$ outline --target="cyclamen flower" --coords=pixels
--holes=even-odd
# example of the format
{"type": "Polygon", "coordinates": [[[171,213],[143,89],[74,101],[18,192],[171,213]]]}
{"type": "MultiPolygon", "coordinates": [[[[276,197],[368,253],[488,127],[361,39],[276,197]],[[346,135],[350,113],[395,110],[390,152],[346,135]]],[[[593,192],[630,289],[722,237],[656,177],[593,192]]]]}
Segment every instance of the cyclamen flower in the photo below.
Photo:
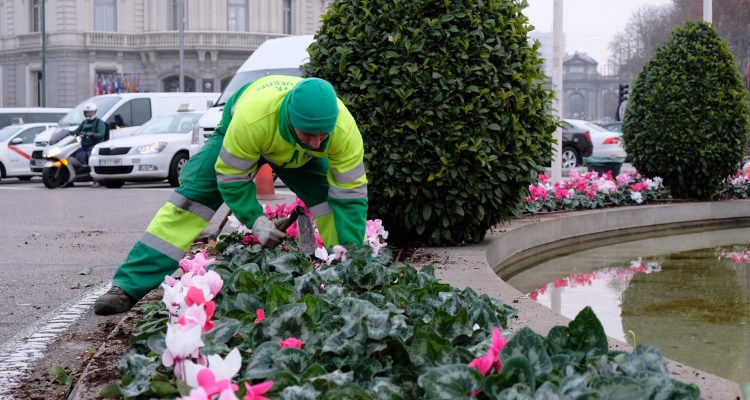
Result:
{"type": "Polygon", "coordinates": [[[186,257],[182,259],[179,263],[180,268],[186,273],[191,271],[196,273],[200,275],[204,275],[206,266],[214,262],[216,260],[213,258],[207,258],[207,253],[205,249],[195,254],[192,259],[186,257]]]}
{"type": "Polygon", "coordinates": [[[267,397],[263,396],[273,385],[273,381],[267,381],[262,383],[258,384],[252,386],[245,382],[246,394],[243,400],[269,400],[267,397]]]}
{"type": "Polygon", "coordinates": [[[631,199],[637,203],[637,204],[641,204],[643,201],[642,194],[639,192],[635,191],[631,191],[630,194],[631,199]]]}
{"type": "Polygon", "coordinates": [[[334,255],[336,259],[342,262],[346,261],[346,257],[347,249],[344,247],[340,245],[335,245],[332,250],[334,255]]]}
{"type": "Polygon", "coordinates": [[[299,339],[295,338],[288,338],[282,342],[278,342],[282,349],[283,348],[290,348],[288,347],[300,349],[302,348],[302,343],[299,339]]]}
{"type": "Polygon", "coordinates": [[[242,358],[238,349],[235,348],[224,358],[215,354],[206,357],[208,366],[206,367],[194,363],[190,361],[185,362],[185,381],[191,388],[201,388],[206,392],[208,396],[212,396],[216,394],[224,394],[225,398],[230,398],[226,392],[231,392],[232,396],[238,388],[237,385],[232,384],[232,378],[240,371],[242,358]]]}
{"type": "Polygon", "coordinates": [[[186,396],[178,397],[177,400],[210,400],[208,395],[206,393],[202,388],[195,388],[190,390],[190,392],[188,396],[186,396]]]}
{"type": "Polygon", "coordinates": [[[260,323],[265,317],[265,314],[264,309],[257,309],[256,312],[256,318],[254,321],[255,325],[256,324],[260,323]]]}
{"type": "Polygon", "coordinates": [[[260,242],[257,236],[248,234],[244,236],[242,241],[243,245],[248,245],[259,244],[260,242]]]}
{"type": "Polygon", "coordinates": [[[183,289],[182,282],[177,280],[172,286],[167,283],[162,283],[162,287],[164,291],[162,301],[165,305],[166,310],[171,316],[175,317],[179,316],[180,311],[185,305],[184,298],[186,293],[183,289]]]}
{"type": "Polygon", "coordinates": [[[499,355],[508,341],[502,336],[502,333],[498,327],[493,327],[492,332],[492,342],[486,354],[471,361],[469,365],[477,369],[482,375],[486,376],[490,369],[494,366],[499,374],[502,370],[502,365],[499,358],[499,355]]]}
{"type": "Polygon", "coordinates": [[[210,320],[215,311],[215,306],[213,300],[203,305],[192,305],[187,308],[183,314],[178,318],[177,323],[183,325],[200,326],[204,332],[209,332],[215,326],[214,322],[210,320]]]}
{"type": "Polygon", "coordinates": [[[199,350],[204,344],[201,338],[201,326],[173,324],[168,324],[167,331],[165,339],[166,349],[162,355],[162,364],[166,367],[170,367],[174,365],[174,371],[175,377],[182,379],[184,376],[184,362],[190,358],[195,358],[199,356],[199,350]]]}
{"type": "Polygon", "coordinates": [[[330,265],[331,263],[335,258],[335,254],[331,254],[329,255],[326,248],[324,247],[317,247],[314,253],[315,257],[322,261],[322,263],[327,264],[325,265],[330,265]]]}
{"type": "Polygon", "coordinates": [[[382,220],[378,219],[373,220],[366,220],[366,229],[365,236],[369,238],[370,237],[375,237],[380,236],[384,239],[387,239],[389,234],[384,228],[382,224],[382,220]]]}

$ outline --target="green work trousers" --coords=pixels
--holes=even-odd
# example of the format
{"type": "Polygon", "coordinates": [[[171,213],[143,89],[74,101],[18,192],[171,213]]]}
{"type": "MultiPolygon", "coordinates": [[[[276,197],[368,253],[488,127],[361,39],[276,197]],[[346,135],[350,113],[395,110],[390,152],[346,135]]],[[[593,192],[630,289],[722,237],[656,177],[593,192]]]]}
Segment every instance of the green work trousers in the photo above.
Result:
{"type": "MultiPolygon", "coordinates": [[[[180,174],[180,186],[154,217],[143,235],[130,251],[124,263],[120,265],[113,278],[113,285],[121,288],[134,299],[139,299],[163,282],[165,275],[171,275],[178,267],[180,261],[198,236],[203,232],[215,212],[223,202],[216,180],[215,164],[222,147],[224,135],[213,135],[206,142],[201,151],[188,161],[180,174]]],[[[270,164],[278,176],[309,208],[327,201],[328,187],[327,179],[328,163],[326,158],[313,158],[301,168],[289,169],[270,164]]],[[[266,161],[262,159],[259,166],[266,161]]]]}

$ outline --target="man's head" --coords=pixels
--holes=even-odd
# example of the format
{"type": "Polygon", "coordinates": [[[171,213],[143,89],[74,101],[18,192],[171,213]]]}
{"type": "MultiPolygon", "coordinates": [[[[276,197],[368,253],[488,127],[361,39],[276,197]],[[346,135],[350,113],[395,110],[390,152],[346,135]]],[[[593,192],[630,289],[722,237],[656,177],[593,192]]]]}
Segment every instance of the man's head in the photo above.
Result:
{"type": "Polygon", "coordinates": [[[83,113],[86,120],[90,120],[94,118],[98,110],[96,105],[92,103],[87,103],[83,108],[83,113]]]}
{"type": "Polygon", "coordinates": [[[316,78],[307,78],[297,83],[291,92],[288,105],[289,121],[301,142],[312,149],[318,149],[321,144],[335,128],[338,115],[337,97],[334,89],[330,83],[322,79],[316,78]]]}

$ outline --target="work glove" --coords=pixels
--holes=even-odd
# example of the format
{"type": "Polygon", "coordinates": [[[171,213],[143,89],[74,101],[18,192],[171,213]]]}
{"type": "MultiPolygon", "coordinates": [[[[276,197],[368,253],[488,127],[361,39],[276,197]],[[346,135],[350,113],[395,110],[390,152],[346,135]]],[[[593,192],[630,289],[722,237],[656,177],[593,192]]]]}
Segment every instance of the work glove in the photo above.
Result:
{"type": "Polygon", "coordinates": [[[256,236],[263,247],[274,247],[278,245],[286,238],[286,234],[278,229],[275,223],[264,216],[260,216],[253,224],[252,229],[252,233],[256,236]]]}

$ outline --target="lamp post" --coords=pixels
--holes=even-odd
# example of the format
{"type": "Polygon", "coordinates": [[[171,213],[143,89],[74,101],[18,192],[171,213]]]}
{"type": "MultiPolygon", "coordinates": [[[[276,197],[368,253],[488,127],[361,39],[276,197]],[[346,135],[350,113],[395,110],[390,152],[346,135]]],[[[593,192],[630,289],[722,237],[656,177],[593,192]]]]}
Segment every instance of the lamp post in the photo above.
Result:
{"type": "Polygon", "coordinates": [[[41,74],[40,105],[42,107],[46,107],[46,20],[46,13],[45,6],[46,0],[41,0],[41,74]]]}
{"type": "MultiPolygon", "coordinates": [[[[563,99],[564,95],[563,88],[563,74],[562,69],[563,47],[563,0],[554,0],[553,11],[553,54],[552,58],[553,70],[553,84],[555,95],[554,107],[557,115],[561,120],[563,116],[563,99]]],[[[562,168],[561,164],[562,142],[562,129],[558,127],[552,135],[556,142],[553,149],[553,158],[551,166],[551,176],[552,182],[558,182],[562,180],[562,168]]]]}
{"type": "Polygon", "coordinates": [[[712,0],[703,0],[703,20],[708,23],[712,25],[712,0]]]}
{"type": "Polygon", "coordinates": [[[184,0],[177,0],[178,4],[178,17],[179,39],[179,92],[184,92],[184,26],[184,0]]]}

